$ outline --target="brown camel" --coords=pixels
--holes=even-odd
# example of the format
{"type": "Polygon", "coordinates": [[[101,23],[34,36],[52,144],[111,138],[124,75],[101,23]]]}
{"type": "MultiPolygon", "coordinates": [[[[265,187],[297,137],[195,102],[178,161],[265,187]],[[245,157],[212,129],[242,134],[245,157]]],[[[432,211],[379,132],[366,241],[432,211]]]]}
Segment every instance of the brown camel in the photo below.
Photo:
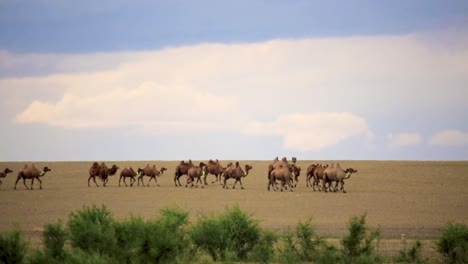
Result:
{"type": "Polygon", "coordinates": [[[202,181],[202,179],[204,180],[206,177],[208,173],[207,167],[205,163],[201,162],[198,166],[194,166],[189,169],[187,175],[188,176],[187,181],[186,188],[190,183],[191,185],[192,189],[194,185],[193,182],[197,179],[195,187],[198,188],[198,185],[199,181],[202,185],[202,188],[204,188],[204,182],[206,182],[206,181],[202,181]]]}
{"type": "Polygon", "coordinates": [[[176,187],[181,186],[182,186],[179,179],[183,175],[187,175],[189,169],[194,166],[194,165],[190,159],[188,162],[181,161],[180,164],[176,166],[174,177],[174,182],[176,187]]]}
{"type": "Polygon", "coordinates": [[[318,164],[310,164],[307,169],[306,174],[306,185],[307,187],[312,186],[312,183],[310,181],[314,176],[315,169],[320,165],[318,164]]]}
{"type": "Polygon", "coordinates": [[[288,162],[286,157],[283,157],[280,161],[278,157],[277,157],[271,162],[268,167],[268,172],[267,176],[268,180],[271,172],[272,171],[278,167],[283,165],[288,167],[291,165],[288,162]]]}
{"type": "MultiPolygon", "coordinates": [[[[215,177],[215,181],[212,182],[212,184],[218,182],[221,184],[222,184],[221,179],[223,173],[225,169],[220,163],[217,158],[216,161],[210,160],[206,163],[208,173],[214,175],[215,177]]],[[[203,180],[205,181],[205,185],[207,185],[206,178],[203,180]]]]}
{"type": "MultiPolygon", "coordinates": [[[[13,171],[8,168],[7,168],[3,171],[5,172],[0,172],[0,179],[6,177],[8,173],[12,173],[13,171]]],[[[0,187],[2,185],[2,181],[0,180],[0,187]]]]}
{"type": "Polygon", "coordinates": [[[344,179],[349,179],[352,173],[357,173],[357,170],[356,170],[352,168],[348,168],[345,170],[342,169],[338,163],[336,167],[330,167],[326,169],[323,173],[323,179],[322,183],[324,191],[327,192],[326,183],[329,183],[330,188],[331,186],[333,181],[337,182],[334,188],[334,192],[338,191],[338,183],[342,184],[340,189],[343,193],[347,193],[344,189],[344,179]]]}
{"type": "Polygon", "coordinates": [[[236,180],[232,188],[233,189],[235,189],[235,186],[238,181],[241,185],[241,189],[244,189],[242,182],[242,178],[247,176],[249,172],[253,167],[249,165],[245,164],[245,173],[244,171],[239,164],[239,162],[236,162],[235,166],[229,166],[226,170],[224,174],[224,183],[223,188],[227,188],[227,184],[226,184],[228,179],[234,179],[236,180]]]}
{"type": "Polygon", "coordinates": [[[325,169],[326,169],[330,166],[327,165],[323,166],[320,163],[320,165],[316,167],[314,171],[314,176],[313,189],[315,192],[315,187],[317,186],[319,191],[322,191],[322,189],[320,185],[320,181],[323,181],[323,177],[325,169]]]}
{"type": "Polygon", "coordinates": [[[294,170],[293,167],[286,164],[283,164],[271,171],[269,178],[268,187],[268,191],[272,185],[275,191],[277,190],[276,183],[278,179],[281,183],[281,190],[282,192],[284,187],[286,190],[288,186],[289,187],[291,192],[293,187],[291,182],[293,177],[292,174],[294,170]]]}
{"type": "Polygon", "coordinates": [[[15,183],[14,189],[16,189],[17,184],[20,179],[23,179],[24,186],[28,189],[33,189],[34,179],[38,180],[40,184],[40,189],[42,189],[42,182],[40,178],[44,176],[47,172],[52,171],[48,167],[44,167],[42,171],[40,171],[32,164],[31,168],[30,166],[29,168],[26,164],[23,169],[19,171],[16,182],[15,183]],[[32,179],[31,184],[31,188],[29,188],[26,184],[26,179],[32,179]]]}
{"type": "Polygon", "coordinates": [[[130,186],[133,186],[134,182],[136,182],[136,181],[135,177],[139,176],[140,173],[137,174],[133,169],[132,167],[128,168],[125,168],[121,171],[119,181],[119,188],[121,185],[121,181],[123,178],[123,181],[126,187],[128,186],[125,181],[125,178],[130,178],[130,186]]]}
{"type": "Polygon", "coordinates": [[[90,187],[90,183],[91,177],[98,188],[99,186],[96,182],[95,177],[98,177],[103,182],[103,186],[105,187],[108,181],[108,177],[116,174],[119,167],[114,164],[110,169],[106,166],[104,162],[99,165],[97,162],[94,162],[92,166],[91,166],[89,170],[88,187],[90,187]]]}
{"type": "Polygon", "coordinates": [[[163,167],[159,170],[157,170],[155,165],[154,164],[152,168],[148,163],[143,169],[140,169],[139,167],[138,171],[140,174],[140,176],[138,178],[138,186],[140,186],[140,180],[143,186],[145,186],[145,185],[143,181],[143,177],[146,176],[150,177],[150,178],[146,186],[149,187],[149,183],[153,178],[157,185],[158,186],[160,186],[157,180],[156,176],[158,176],[162,175],[165,170],[167,170],[167,168],[163,167]]]}

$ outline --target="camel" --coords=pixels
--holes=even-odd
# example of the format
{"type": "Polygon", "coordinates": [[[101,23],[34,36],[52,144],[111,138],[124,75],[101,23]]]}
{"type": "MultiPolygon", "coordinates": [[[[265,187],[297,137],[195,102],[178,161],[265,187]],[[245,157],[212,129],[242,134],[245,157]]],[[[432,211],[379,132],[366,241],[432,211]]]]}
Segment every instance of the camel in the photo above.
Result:
{"type": "Polygon", "coordinates": [[[226,184],[228,179],[234,179],[236,180],[232,188],[233,189],[235,189],[235,185],[239,182],[241,186],[241,189],[244,189],[242,182],[242,178],[247,176],[249,172],[253,167],[249,165],[245,164],[245,171],[243,170],[242,169],[239,163],[240,162],[236,162],[235,166],[231,165],[228,167],[224,173],[224,181],[223,188],[224,188],[228,189],[226,184]]]}
{"type": "Polygon", "coordinates": [[[330,186],[328,187],[331,187],[333,181],[337,182],[336,183],[334,190],[334,192],[338,191],[338,185],[340,182],[341,186],[340,190],[344,193],[347,193],[344,189],[344,179],[349,179],[352,173],[357,173],[357,170],[356,170],[352,168],[348,168],[345,170],[342,169],[338,163],[337,163],[336,167],[330,167],[326,169],[323,173],[323,180],[322,184],[323,186],[324,192],[327,192],[326,183],[328,182],[330,186]]]}
{"type": "Polygon", "coordinates": [[[140,173],[142,172],[137,173],[134,171],[132,167],[128,168],[130,169],[126,168],[125,168],[121,171],[119,181],[119,188],[121,185],[121,181],[123,178],[123,181],[126,187],[128,186],[125,181],[125,178],[130,178],[130,186],[133,186],[134,182],[136,182],[135,177],[140,176],[140,173]]]}
{"type": "Polygon", "coordinates": [[[267,178],[269,179],[270,174],[273,170],[282,165],[289,167],[291,165],[288,162],[286,157],[283,157],[280,161],[278,157],[276,157],[268,167],[268,171],[267,178]]]}
{"type": "MultiPolygon", "coordinates": [[[[5,172],[0,172],[0,179],[6,177],[8,173],[12,173],[13,171],[8,168],[7,168],[3,171],[5,172]]],[[[0,187],[2,185],[2,181],[0,180],[0,187]]]]}
{"type": "MultiPolygon", "coordinates": [[[[215,181],[212,182],[212,184],[218,182],[221,184],[222,184],[221,179],[223,173],[225,169],[220,163],[217,158],[216,161],[210,160],[208,161],[206,165],[207,167],[207,172],[215,176],[215,181]]],[[[205,185],[207,185],[206,178],[203,180],[205,181],[205,185]]]]}
{"type": "Polygon", "coordinates": [[[163,167],[159,170],[157,170],[155,165],[154,164],[152,168],[148,163],[143,169],[140,169],[139,167],[138,171],[140,174],[140,176],[138,178],[138,186],[140,186],[140,180],[143,186],[145,186],[145,185],[143,181],[143,177],[146,176],[150,177],[150,178],[146,186],[149,187],[149,183],[153,178],[157,185],[158,186],[160,186],[157,180],[156,176],[158,176],[162,175],[165,170],[167,170],[167,168],[163,167]]]}
{"type": "Polygon", "coordinates": [[[38,180],[40,184],[40,189],[42,189],[42,182],[40,178],[44,176],[47,172],[52,171],[48,167],[44,167],[42,171],[40,171],[32,164],[31,168],[30,166],[29,168],[26,164],[23,169],[19,171],[16,182],[15,183],[14,189],[16,189],[17,184],[20,179],[23,179],[23,182],[26,188],[29,189],[33,190],[34,179],[38,180]],[[31,184],[31,188],[29,188],[26,184],[26,179],[32,179],[31,184]]]}
{"type": "Polygon", "coordinates": [[[90,187],[90,183],[91,177],[98,188],[99,186],[96,182],[95,177],[99,177],[103,183],[104,188],[105,187],[108,181],[108,177],[116,174],[119,167],[114,164],[110,169],[106,166],[104,162],[99,165],[97,162],[94,162],[92,166],[91,166],[89,170],[88,187],[90,187]]]}
{"type": "Polygon", "coordinates": [[[293,187],[297,187],[298,179],[299,175],[300,177],[301,167],[295,165],[295,161],[292,166],[291,164],[292,170],[292,176],[291,181],[293,185],[294,183],[293,187]]]}
{"type": "Polygon", "coordinates": [[[276,192],[277,187],[276,186],[276,180],[279,180],[281,183],[281,191],[283,191],[283,186],[286,190],[288,186],[289,187],[291,192],[294,190],[292,190],[293,186],[291,182],[293,176],[294,166],[289,166],[289,164],[281,164],[281,165],[277,167],[273,170],[270,173],[268,181],[268,188],[266,189],[270,190],[271,185],[272,186],[276,192]]]}
{"type": "Polygon", "coordinates": [[[308,187],[313,185],[310,182],[310,180],[314,177],[314,173],[316,169],[319,165],[320,164],[310,164],[307,169],[306,174],[306,186],[308,187]]]}
{"type": "Polygon", "coordinates": [[[320,164],[315,168],[313,178],[314,176],[313,189],[315,192],[315,187],[317,186],[319,191],[321,191],[322,190],[320,185],[320,181],[321,179],[323,182],[323,177],[325,169],[326,169],[330,166],[327,165],[323,166],[320,164]]]}
{"type": "Polygon", "coordinates": [[[195,186],[197,189],[199,181],[202,185],[202,188],[204,188],[204,181],[208,173],[207,167],[205,163],[201,162],[198,166],[193,166],[188,170],[187,174],[188,178],[187,179],[187,184],[184,186],[187,187],[190,183],[192,188],[194,187],[194,186],[193,182],[196,180],[195,186]]]}
{"type": "Polygon", "coordinates": [[[174,177],[174,182],[176,187],[181,186],[182,186],[179,179],[183,175],[187,175],[189,169],[194,166],[194,165],[190,159],[187,163],[183,161],[181,161],[179,165],[176,166],[174,177]]]}

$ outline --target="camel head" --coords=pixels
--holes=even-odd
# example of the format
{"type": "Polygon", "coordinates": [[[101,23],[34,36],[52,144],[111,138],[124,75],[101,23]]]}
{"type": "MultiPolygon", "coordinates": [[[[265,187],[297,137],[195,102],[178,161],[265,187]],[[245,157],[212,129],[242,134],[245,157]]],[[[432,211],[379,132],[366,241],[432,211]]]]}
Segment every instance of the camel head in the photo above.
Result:
{"type": "Polygon", "coordinates": [[[138,168],[137,173],[140,175],[143,171],[143,169],[142,168],[138,168]]]}
{"type": "Polygon", "coordinates": [[[52,170],[46,166],[43,168],[43,169],[44,172],[48,172],[52,170]]]}
{"type": "Polygon", "coordinates": [[[111,176],[116,174],[116,173],[119,168],[118,166],[114,164],[110,169],[109,175],[111,176]]]}
{"type": "Polygon", "coordinates": [[[164,167],[163,166],[160,170],[160,174],[163,174],[165,170],[166,171],[168,169],[164,167]]]}
{"type": "Polygon", "coordinates": [[[249,172],[253,167],[247,164],[245,166],[245,173],[243,177],[247,176],[249,172]]]}
{"type": "Polygon", "coordinates": [[[348,168],[345,170],[344,171],[346,174],[345,179],[349,179],[351,175],[351,174],[355,173],[359,172],[358,171],[352,168],[348,168]]]}
{"type": "Polygon", "coordinates": [[[287,163],[287,158],[285,157],[283,157],[281,161],[285,163],[287,163]]]}
{"type": "Polygon", "coordinates": [[[291,171],[293,175],[294,176],[299,176],[301,171],[301,167],[294,165],[289,168],[293,171],[291,171]]]}
{"type": "Polygon", "coordinates": [[[8,168],[7,167],[4,171],[4,173],[5,175],[9,173],[10,173],[14,172],[8,168]]]}
{"type": "Polygon", "coordinates": [[[292,157],[292,162],[295,164],[297,160],[297,158],[296,157],[292,157]]]}

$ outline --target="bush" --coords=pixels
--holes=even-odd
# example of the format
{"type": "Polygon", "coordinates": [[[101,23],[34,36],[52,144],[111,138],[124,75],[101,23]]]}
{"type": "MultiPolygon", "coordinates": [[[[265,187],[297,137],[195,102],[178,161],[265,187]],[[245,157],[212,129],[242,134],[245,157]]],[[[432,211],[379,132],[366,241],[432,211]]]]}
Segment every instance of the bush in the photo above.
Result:
{"type": "Polygon", "coordinates": [[[274,232],[267,230],[262,230],[259,239],[253,248],[249,257],[250,260],[255,262],[262,263],[268,263],[272,261],[274,257],[275,251],[275,245],[279,237],[274,232]]]}
{"type": "Polygon", "coordinates": [[[100,209],[94,205],[91,207],[86,206],[77,212],[73,212],[70,214],[68,226],[69,227],[71,243],[72,247],[76,247],[81,249],[86,252],[95,252],[99,254],[107,254],[111,257],[116,249],[117,242],[116,238],[114,220],[109,210],[103,205],[100,209]]]}
{"type": "Polygon", "coordinates": [[[295,234],[289,227],[283,234],[281,237],[280,241],[279,250],[279,254],[278,258],[281,263],[300,263],[301,259],[295,242],[295,234]]]}
{"type": "Polygon", "coordinates": [[[438,240],[437,244],[437,248],[438,252],[444,256],[447,263],[468,263],[468,229],[465,224],[457,223],[449,223],[443,230],[442,237],[438,240]]]}
{"type": "Polygon", "coordinates": [[[421,256],[421,249],[422,243],[418,240],[416,240],[414,244],[407,250],[401,250],[399,256],[396,260],[396,262],[401,263],[425,263],[421,256]]]}
{"type": "Polygon", "coordinates": [[[27,246],[26,242],[24,242],[21,231],[17,228],[11,232],[5,233],[0,233],[0,263],[22,263],[25,257],[26,250],[27,246]]]}
{"type": "Polygon", "coordinates": [[[175,262],[186,255],[184,252],[187,248],[189,242],[186,238],[184,229],[188,222],[188,213],[177,208],[161,209],[161,216],[158,220],[147,222],[144,231],[141,242],[139,243],[137,256],[141,260],[138,262],[155,263],[168,263],[175,262]]]}
{"type": "MultiPolygon", "coordinates": [[[[373,252],[373,247],[372,245],[373,241],[380,238],[380,231],[378,230],[374,231],[367,235],[367,229],[365,219],[367,214],[364,214],[360,217],[352,217],[349,222],[348,231],[349,229],[349,235],[343,238],[341,242],[343,249],[343,253],[345,260],[349,263],[354,263],[361,255],[370,256],[373,252]]],[[[361,258],[360,262],[364,261],[361,258]]]]}
{"type": "Polygon", "coordinates": [[[63,259],[65,253],[64,250],[64,246],[67,239],[68,233],[65,229],[61,221],[59,221],[55,224],[49,224],[45,225],[43,235],[43,240],[46,252],[48,254],[53,258],[58,259],[63,259]]]}
{"type": "MultiPolygon", "coordinates": [[[[246,259],[248,253],[252,251],[260,236],[260,229],[256,220],[251,217],[241,210],[237,205],[232,208],[226,210],[226,213],[218,216],[203,216],[197,220],[190,231],[190,237],[196,247],[205,251],[215,260],[226,260],[226,252],[235,253],[235,256],[241,260],[246,259]]],[[[233,260],[231,255],[229,259],[233,260]]]]}

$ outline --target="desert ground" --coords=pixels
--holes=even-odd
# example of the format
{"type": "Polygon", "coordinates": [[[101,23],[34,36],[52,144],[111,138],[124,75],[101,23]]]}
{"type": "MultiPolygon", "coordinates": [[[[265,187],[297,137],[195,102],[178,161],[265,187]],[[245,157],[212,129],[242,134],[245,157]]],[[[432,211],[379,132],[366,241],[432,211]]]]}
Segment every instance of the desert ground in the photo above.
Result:
{"type": "MultiPolygon", "coordinates": [[[[16,190],[13,189],[18,171],[28,162],[0,162],[0,167],[2,171],[7,167],[15,171],[2,179],[3,183],[0,187],[0,231],[8,231],[18,224],[25,233],[40,232],[44,224],[54,223],[59,219],[66,221],[70,212],[81,208],[85,205],[106,205],[117,219],[127,218],[132,214],[150,218],[158,217],[160,208],[176,206],[189,211],[193,221],[198,215],[220,212],[229,206],[237,204],[258,219],[262,226],[275,229],[280,229],[295,225],[299,221],[311,219],[319,234],[332,237],[346,235],[346,226],[350,217],[367,213],[367,224],[373,228],[380,227],[383,238],[398,238],[404,233],[407,237],[432,238],[440,235],[441,228],[450,221],[468,224],[468,161],[338,161],[343,168],[352,167],[358,170],[345,184],[346,193],[326,193],[315,191],[306,187],[304,173],[310,163],[331,163],[331,161],[304,161],[298,160],[297,164],[303,168],[298,186],[293,192],[267,191],[267,166],[272,161],[240,161],[241,165],[248,164],[253,165],[253,170],[243,179],[244,189],[238,184],[236,189],[224,189],[217,183],[211,184],[215,177],[208,174],[207,179],[210,184],[204,188],[195,188],[175,187],[173,182],[175,166],[181,161],[105,161],[107,165],[117,164],[120,168],[116,176],[111,177],[106,187],[87,184],[88,170],[93,162],[35,162],[36,168],[47,166],[53,170],[42,177],[44,189],[40,190],[36,180],[34,190],[27,190],[20,180],[16,190]],[[149,187],[118,187],[120,170],[126,167],[144,167],[147,163],[168,169],[162,176],[158,177],[159,187],[152,181],[149,187]]],[[[185,185],[187,177],[182,175],[181,182],[185,185]]],[[[221,161],[222,165],[226,165],[229,161],[221,161]]],[[[145,177],[145,183],[150,178],[145,177]]]]}

